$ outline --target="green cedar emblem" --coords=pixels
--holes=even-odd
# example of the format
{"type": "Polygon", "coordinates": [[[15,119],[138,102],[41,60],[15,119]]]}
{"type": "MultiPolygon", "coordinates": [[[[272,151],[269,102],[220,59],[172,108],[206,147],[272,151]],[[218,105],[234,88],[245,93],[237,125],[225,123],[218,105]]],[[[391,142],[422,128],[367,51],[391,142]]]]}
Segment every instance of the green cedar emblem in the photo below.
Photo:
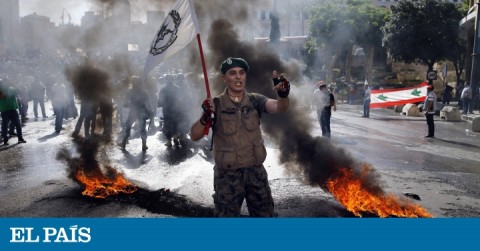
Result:
{"type": "Polygon", "coordinates": [[[383,95],[382,93],[379,97],[378,95],[378,99],[383,100],[381,101],[385,101],[389,98],[388,97],[383,95]]]}
{"type": "Polygon", "coordinates": [[[416,87],[411,93],[411,95],[416,96],[420,96],[420,92],[421,93],[416,87]]]}

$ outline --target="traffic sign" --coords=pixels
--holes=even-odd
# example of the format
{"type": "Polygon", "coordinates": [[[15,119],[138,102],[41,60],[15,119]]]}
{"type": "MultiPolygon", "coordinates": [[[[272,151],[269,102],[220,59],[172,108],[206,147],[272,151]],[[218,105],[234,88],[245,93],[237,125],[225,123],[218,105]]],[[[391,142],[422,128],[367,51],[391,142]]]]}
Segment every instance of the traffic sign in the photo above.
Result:
{"type": "Polygon", "coordinates": [[[436,80],[437,78],[437,71],[430,71],[428,72],[427,73],[427,79],[430,80],[436,80]]]}

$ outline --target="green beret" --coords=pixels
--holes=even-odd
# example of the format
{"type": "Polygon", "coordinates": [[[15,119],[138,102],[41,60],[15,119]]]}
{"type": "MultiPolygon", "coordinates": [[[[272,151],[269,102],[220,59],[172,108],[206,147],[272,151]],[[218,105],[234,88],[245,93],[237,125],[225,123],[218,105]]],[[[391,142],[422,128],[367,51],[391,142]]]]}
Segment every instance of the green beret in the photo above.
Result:
{"type": "Polygon", "coordinates": [[[240,58],[234,58],[230,57],[223,61],[220,67],[220,70],[222,74],[224,74],[230,69],[235,67],[239,67],[243,68],[247,73],[249,69],[249,66],[247,62],[244,59],[240,58]]]}

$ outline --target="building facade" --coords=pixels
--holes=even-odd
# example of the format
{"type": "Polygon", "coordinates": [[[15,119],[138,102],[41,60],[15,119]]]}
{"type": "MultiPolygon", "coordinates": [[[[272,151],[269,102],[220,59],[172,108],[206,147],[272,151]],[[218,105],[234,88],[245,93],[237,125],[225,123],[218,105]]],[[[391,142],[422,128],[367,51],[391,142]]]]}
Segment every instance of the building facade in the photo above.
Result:
{"type": "MultiPolygon", "coordinates": [[[[373,0],[374,4],[379,7],[388,7],[392,5],[396,4],[401,0],[373,0]]],[[[447,0],[447,2],[450,2],[456,4],[462,4],[463,0],[447,0]]]]}
{"type": "Polygon", "coordinates": [[[476,29],[476,25],[478,28],[479,8],[480,3],[479,0],[469,0],[469,10],[466,16],[461,20],[460,25],[460,37],[466,40],[466,47],[465,70],[465,80],[470,83],[473,90],[477,90],[480,86],[479,79],[480,81],[480,70],[478,70],[479,65],[479,61],[478,54],[480,46],[480,42],[478,39],[480,32],[476,29]],[[475,59],[474,57],[478,57],[475,59]]]}
{"type": "Polygon", "coordinates": [[[51,22],[49,17],[38,15],[34,13],[21,18],[20,27],[21,25],[21,41],[20,45],[24,50],[25,54],[28,56],[39,56],[45,53],[49,53],[54,50],[53,46],[58,43],[52,41],[56,41],[55,30],[55,23],[51,22]]]}
{"type": "Polygon", "coordinates": [[[13,53],[19,49],[20,34],[19,23],[20,16],[19,7],[19,0],[3,0],[0,9],[0,55],[2,55],[10,52],[13,53]]]}

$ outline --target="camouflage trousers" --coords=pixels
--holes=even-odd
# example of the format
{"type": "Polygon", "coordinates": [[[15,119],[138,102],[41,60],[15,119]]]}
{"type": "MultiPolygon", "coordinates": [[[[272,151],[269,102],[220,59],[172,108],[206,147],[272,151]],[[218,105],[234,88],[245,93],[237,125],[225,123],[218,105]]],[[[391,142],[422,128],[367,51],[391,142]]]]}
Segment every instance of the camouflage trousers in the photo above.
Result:
{"type": "Polygon", "coordinates": [[[217,217],[239,217],[244,198],[246,201],[248,210],[251,217],[275,217],[274,208],[274,204],[269,185],[267,172],[263,166],[257,167],[243,168],[235,170],[227,170],[214,167],[214,189],[215,193],[213,196],[215,206],[214,215],[217,217]]]}

